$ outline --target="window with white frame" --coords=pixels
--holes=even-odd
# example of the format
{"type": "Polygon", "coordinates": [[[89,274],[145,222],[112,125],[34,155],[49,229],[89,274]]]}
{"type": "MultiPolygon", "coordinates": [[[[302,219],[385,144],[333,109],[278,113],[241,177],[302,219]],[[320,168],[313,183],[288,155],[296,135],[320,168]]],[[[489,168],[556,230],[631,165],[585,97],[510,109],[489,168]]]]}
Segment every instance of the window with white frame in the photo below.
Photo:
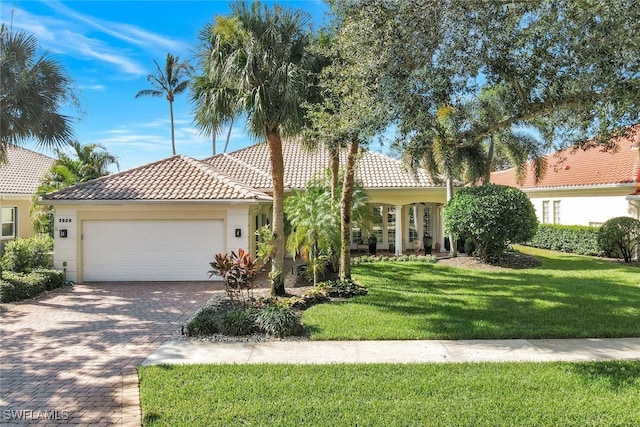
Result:
{"type": "Polygon", "coordinates": [[[3,207],[2,210],[1,238],[16,238],[16,229],[17,207],[3,207]]]}
{"type": "Polygon", "coordinates": [[[543,201],[542,204],[542,224],[546,224],[550,223],[550,202],[548,201],[543,201]]]}
{"type": "Polygon", "coordinates": [[[428,235],[433,236],[432,223],[432,207],[430,206],[424,206],[423,217],[423,233],[428,235]]]}
{"type": "Polygon", "coordinates": [[[382,243],[383,237],[383,218],[384,206],[373,206],[373,226],[370,235],[376,236],[377,242],[382,243]]]}
{"type": "Polygon", "coordinates": [[[553,202],[553,223],[556,224],[560,224],[560,201],[557,200],[553,202]]]}
{"type": "Polygon", "coordinates": [[[419,207],[416,205],[411,205],[408,210],[409,232],[409,241],[412,242],[418,239],[418,230],[417,226],[418,216],[417,212],[419,207]]]}
{"type": "Polygon", "coordinates": [[[387,207],[387,233],[388,243],[393,244],[395,243],[396,229],[396,211],[395,207],[387,207]]]}

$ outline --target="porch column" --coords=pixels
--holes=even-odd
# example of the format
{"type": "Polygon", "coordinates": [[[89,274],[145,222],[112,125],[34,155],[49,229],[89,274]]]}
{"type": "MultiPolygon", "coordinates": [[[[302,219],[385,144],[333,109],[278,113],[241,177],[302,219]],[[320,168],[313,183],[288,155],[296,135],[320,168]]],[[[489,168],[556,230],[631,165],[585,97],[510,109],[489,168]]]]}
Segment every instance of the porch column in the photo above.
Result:
{"type": "Polygon", "coordinates": [[[403,223],[402,206],[397,205],[395,208],[396,215],[395,236],[395,255],[402,255],[403,251],[403,223]]]}

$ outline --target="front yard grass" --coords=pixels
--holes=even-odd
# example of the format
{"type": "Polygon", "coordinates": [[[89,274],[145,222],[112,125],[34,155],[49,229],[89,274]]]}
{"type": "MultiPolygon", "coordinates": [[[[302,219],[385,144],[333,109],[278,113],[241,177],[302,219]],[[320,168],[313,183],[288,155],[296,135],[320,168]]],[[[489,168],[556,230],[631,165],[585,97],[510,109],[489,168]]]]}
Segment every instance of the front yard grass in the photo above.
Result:
{"type": "Polygon", "coordinates": [[[302,322],[313,340],[456,339],[623,337],[640,337],[640,269],[600,259],[532,248],[518,247],[520,251],[535,255],[543,265],[532,269],[475,270],[420,263],[375,263],[358,265],[353,268],[354,278],[369,288],[369,295],[336,303],[316,305],[303,313],[302,322]]]}
{"type": "Polygon", "coordinates": [[[461,426],[640,426],[640,361],[628,362],[550,363],[365,365],[228,365],[156,366],[139,368],[142,406],[145,426],[461,426]]]}

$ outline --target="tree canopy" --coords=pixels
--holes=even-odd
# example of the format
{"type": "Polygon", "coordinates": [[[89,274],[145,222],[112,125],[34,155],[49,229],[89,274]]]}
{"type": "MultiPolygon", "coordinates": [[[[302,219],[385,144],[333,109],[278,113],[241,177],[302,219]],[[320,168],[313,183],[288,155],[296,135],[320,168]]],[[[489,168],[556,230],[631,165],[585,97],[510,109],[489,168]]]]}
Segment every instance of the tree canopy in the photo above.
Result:
{"type": "Polygon", "coordinates": [[[62,114],[60,110],[68,102],[76,103],[77,101],[72,90],[72,82],[60,64],[49,56],[48,52],[38,53],[39,42],[34,36],[22,31],[15,31],[1,23],[0,28],[0,161],[6,161],[6,149],[8,145],[19,145],[30,140],[34,140],[49,148],[55,148],[64,145],[73,135],[71,117],[62,114]]]}

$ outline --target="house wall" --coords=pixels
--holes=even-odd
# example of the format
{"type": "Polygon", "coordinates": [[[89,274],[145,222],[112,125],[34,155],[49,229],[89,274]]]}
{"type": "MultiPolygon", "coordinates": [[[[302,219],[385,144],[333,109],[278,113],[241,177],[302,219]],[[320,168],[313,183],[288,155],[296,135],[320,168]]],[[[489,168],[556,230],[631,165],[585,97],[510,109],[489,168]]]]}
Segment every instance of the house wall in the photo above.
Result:
{"type": "Polygon", "coordinates": [[[538,221],[543,224],[543,205],[545,201],[549,202],[549,223],[554,223],[554,201],[559,202],[560,210],[560,219],[558,223],[564,225],[597,225],[603,223],[612,218],[622,216],[627,216],[638,218],[638,211],[626,197],[631,192],[633,187],[626,186],[622,187],[609,187],[605,189],[578,189],[549,191],[527,192],[536,210],[538,221]]]}
{"type": "Polygon", "coordinates": [[[223,220],[225,225],[225,235],[220,237],[224,241],[223,246],[227,252],[250,247],[250,231],[249,214],[250,204],[232,205],[183,202],[179,203],[138,203],[116,204],[58,204],[55,209],[54,242],[54,267],[65,271],[67,279],[78,282],[82,282],[82,227],[83,221],[102,220],[223,220]],[[66,230],[67,237],[60,237],[60,230],[66,230]],[[240,237],[236,237],[235,229],[240,229],[240,237]]]}
{"type": "Polygon", "coordinates": [[[17,219],[17,237],[24,238],[30,238],[36,235],[30,213],[31,205],[31,195],[4,194],[0,202],[0,207],[17,207],[18,214],[17,219]]]}

